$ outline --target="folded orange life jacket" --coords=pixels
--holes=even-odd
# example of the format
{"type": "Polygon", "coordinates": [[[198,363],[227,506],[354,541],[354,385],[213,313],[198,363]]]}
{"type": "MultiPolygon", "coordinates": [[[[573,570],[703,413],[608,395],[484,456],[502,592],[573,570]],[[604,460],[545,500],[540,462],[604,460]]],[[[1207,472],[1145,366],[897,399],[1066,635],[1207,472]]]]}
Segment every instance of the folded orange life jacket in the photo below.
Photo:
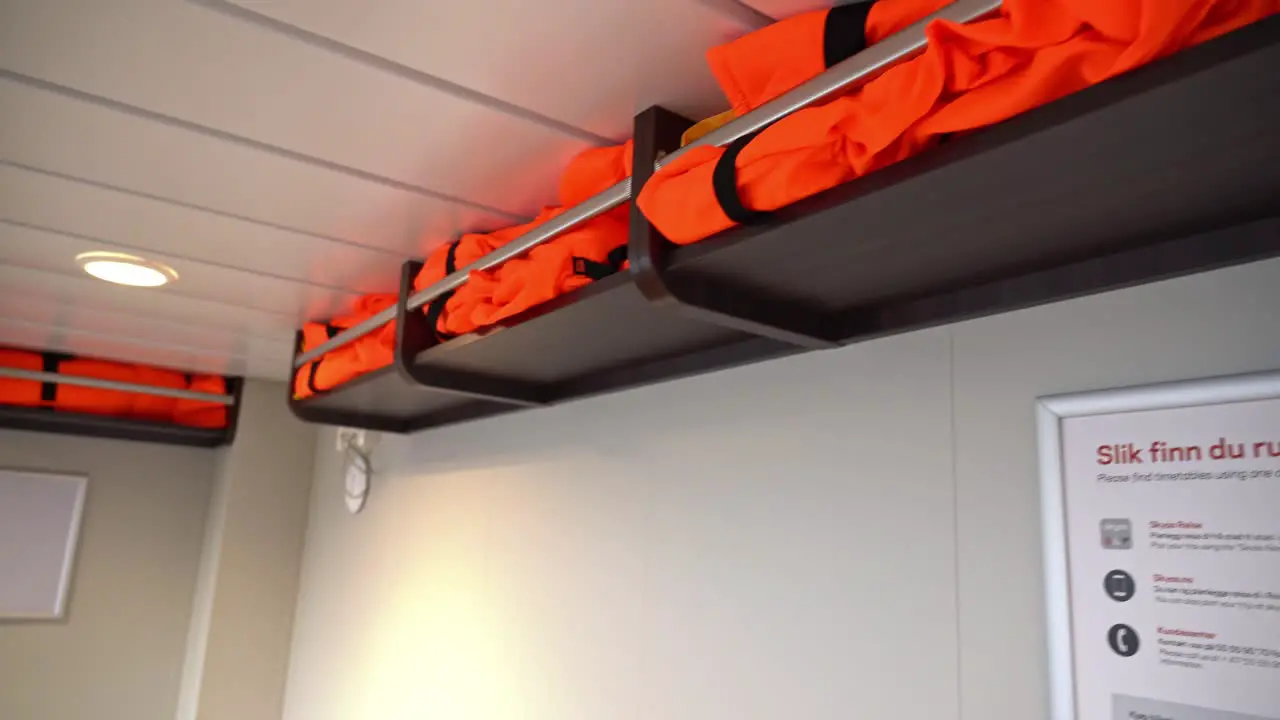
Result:
{"type": "Polygon", "coordinates": [[[879,0],[873,3],[857,3],[795,15],[710,50],[705,54],[710,67],[736,114],[741,116],[811,79],[830,67],[950,4],[951,0],[879,0]]]}
{"type": "MultiPolygon", "coordinates": [[[[471,272],[466,284],[430,302],[423,311],[442,338],[464,334],[492,324],[614,272],[625,264],[629,206],[625,205],[572,228],[522,256],[488,270],[471,272]]],[[[532,222],[488,233],[468,233],[453,243],[436,249],[429,257],[415,280],[414,290],[418,292],[501,247],[563,212],[563,208],[576,205],[622,181],[631,174],[632,142],[622,145],[588,150],[575,157],[562,176],[559,188],[560,207],[545,208],[532,222]]]]}
{"type": "MultiPolygon", "coordinates": [[[[135,401],[135,393],[65,384],[58,384],[51,406],[61,411],[109,415],[121,417],[131,417],[135,401]]],[[[90,359],[73,359],[58,362],[56,369],[58,374],[133,383],[138,381],[136,368],[126,364],[90,359]]]]}
{"type": "MultiPolygon", "coordinates": [[[[0,404],[27,407],[38,407],[42,405],[42,383],[32,380],[22,380],[0,377],[0,404]]],[[[43,360],[41,354],[32,352],[0,348],[0,367],[39,372],[43,370],[43,360]]]]}
{"type": "MultiPolygon", "coordinates": [[[[360,375],[389,365],[393,359],[396,326],[393,320],[371,333],[327,353],[320,358],[304,365],[295,373],[294,398],[304,398],[346,382],[360,375]]],[[[302,328],[302,348],[304,352],[314,348],[334,337],[342,330],[352,327],[386,309],[394,306],[398,299],[398,294],[393,293],[366,294],[357,300],[351,312],[335,318],[329,323],[308,322],[302,328]]]]}
{"type": "MultiPolygon", "coordinates": [[[[218,403],[180,400],[143,393],[95,388],[76,385],[0,378],[0,404],[28,407],[48,407],[60,412],[84,413],[161,422],[172,422],[210,428],[226,427],[227,407],[218,403]]],[[[187,375],[176,371],[143,365],[0,348],[0,366],[56,373],[63,375],[116,381],[172,389],[189,389],[220,394],[226,394],[226,381],[220,376],[198,376],[189,380],[187,375]]]]}
{"type": "MultiPolygon", "coordinates": [[[[486,255],[528,232],[562,212],[560,208],[544,208],[534,220],[526,224],[504,228],[490,233],[468,233],[448,245],[439,247],[429,255],[414,283],[415,292],[420,291],[458,270],[477,261],[486,255]]],[[[476,307],[490,303],[492,295],[498,283],[498,272],[513,260],[495,269],[472,272],[465,284],[434,299],[422,309],[441,337],[465,334],[480,326],[471,318],[476,307]]]]}
{"type": "MultiPolygon", "coordinates": [[[[132,402],[130,416],[135,418],[163,422],[175,421],[175,413],[180,401],[174,398],[163,397],[132,392],[132,402]]],[[[160,387],[172,389],[191,389],[187,374],[170,370],[139,365],[134,365],[134,382],[154,387],[160,387]]],[[[225,421],[221,424],[209,427],[223,427],[225,421]]],[[[225,393],[225,388],[217,392],[225,393]]]]}
{"type": "MultiPolygon", "coordinates": [[[[759,133],[721,148],[696,148],[657,172],[635,200],[648,219],[672,242],[692,243],[740,223],[760,221],[762,212],[779,208],[913,155],[935,144],[940,136],[985,127],[1280,11],[1280,0],[1006,0],[998,16],[964,25],[937,20],[926,31],[928,45],[922,54],[892,68],[848,95],[789,115],[759,133]]],[[[799,16],[789,35],[777,24],[710,52],[716,74],[737,111],[745,112],[817,73],[815,16],[799,16]],[[792,70],[766,73],[760,59],[771,55],[790,59],[792,70]],[[808,36],[807,48],[798,46],[808,36]]],[[[883,0],[870,8],[865,41],[872,43],[943,3],[883,0]]]]}
{"type": "MultiPolygon", "coordinates": [[[[623,208],[598,217],[537,248],[534,252],[488,271],[473,272],[467,283],[427,304],[424,311],[442,337],[464,334],[585,284],[602,273],[601,267],[617,258],[609,253],[627,242],[627,210],[623,208]]],[[[294,398],[301,399],[337,386],[363,374],[392,363],[396,330],[394,321],[299,368],[294,377],[294,398]]],[[[469,233],[430,253],[413,286],[417,292],[479,259],[562,212],[560,208],[546,208],[532,222],[487,233],[469,233]]],[[[561,178],[558,198],[566,205],[576,204],[627,178],[631,173],[631,141],[622,145],[588,150],[575,157],[561,178]]],[[[374,294],[361,297],[351,312],[327,323],[309,322],[302,327],[304,353],[397,302],[397,294],[374,294]]]]}
{"type": "Polygon", "coordinates": [[[570,207],[578,204],[605,190],[630,176],[632,172],[633,150],[633,141],[629,140],[620,145],[590,149],[580,153],[569,163],[561,177],[558,196],[561,207],[570,207]]]}
{"type": "Polygon", "coordinates": [[[526,256],[509,261],[496,269],[491,294],[471,311],[470,321],[477,327],[490,325],[612,274],[625,266],[628,222],[616,212],[610,212],[586,222],[531,250],[526,256]]]}
{"type": "MultiPolygon", "coordinates": [[[[173,419],[177,424],[205,428],[219,428],[226,427],[228,423],[228,407],[218,403],[182,399],[174,401],[173,419]]],[[[227,386],[224,377],[209,375],[198,375],[191,378],[187,390],[217,394],[226,394],[227,386]]]]}

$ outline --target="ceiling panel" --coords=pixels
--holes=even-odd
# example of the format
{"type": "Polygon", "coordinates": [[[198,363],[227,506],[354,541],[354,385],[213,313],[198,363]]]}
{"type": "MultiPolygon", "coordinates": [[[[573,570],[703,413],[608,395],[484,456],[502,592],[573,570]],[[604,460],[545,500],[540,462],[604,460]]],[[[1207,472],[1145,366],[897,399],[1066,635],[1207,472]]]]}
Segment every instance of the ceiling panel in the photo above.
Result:
{"type": "MultiPolygon", "coordinates": [[[[73,276],[26,268],[0,265],[0,287],[9,292],[6,297],[85,305],[128,317],[184,323],[192,327],[206,328],[279,341],[287,341],[296,332],[296,322],[292,316],[233,306],[207,300],[179,296],[163,288],[148,289],[123,287],[102,282],[85,275],[73,276]]],[[[0,317],[6,317],[16,312],[11,306],[0,306],[0,317]]]]}
{"type": "Polygon", "coordinates": [[[756,25],[749,14],[725,11],[731,4],[678,0],[602,3],[597,0],[481,0],[474,2],[424,2],[420,0],[381,0],[374,10],[361,0],[197,0],[213,9],[239,8],[237,15],[308,43],[320,38],[336,41],[338,50],[353,48],[430,76],[422,81],[451,83],[614,139],[630,136],[633,114],[656,103],[691,116],[705,117],[727,107],[704,60],[706,48],[739,36],[756,25]]]}
{"type": "MultiPolygon", "coordinates": [[[[197,208],[287,230],[404,253],[425,251],[469,229],[499,227],[513,218],[445,202],[409,191],[241,145],[25,85],[0,76],[0,107],[4,108],[4,121],[0,125],[0,158],[166,201],[178,211],[197,208]]],[[[200,240],[175,234],[172,241],[190,247],[200,240]]]]}
{"type": "Polygon", "coordinates": [[[569,157],[592,143],[467,101],[305,43],[283,42],[277,33],[190,3],[173,0],[114,0],[110,2],[43,0],[0,4],[0,65],[13,72],[109,100],[115,108],[129,108],[214,130],[223,139],[243,138],[264,146],[515,212],[531,213],[553,196],[553,179],[569,157]]]}
{"type": "MultiPolygon", "coordinates": [[[[320,238],[183,207],[0,163],[0,222],[13,222],[101,240],[104,248],[139,254],[166,253],[175,267],[184,266],[187,259],[249,270],[264,275],[361,292],[378,291],[395,284],[404,256],[320,238]]],[[[55,262],[70,262],[71,254],[53,258],[55,262]]],[[[5,246],[0,246],[0,257],[7,255],[5,246]]]]}
{"type": "MultiPolygon", "coordinates": [[[[359,294],[347,290],[318,287],[297,281],[273,277],[231,267],[178,258],[160,253],[147,253],[146,258],[168,265],[177,271],[179,279],[162,289],[165,295],[216,301],[232,307],[263,311],[288,317],[298,324],[312,317],[328,317],[348,310],[359,294]]],[[[119,247],[90,238],[71,235],[0,221],[0,264],[67,275],[80,279],[83,272],[75,261],[77,254],[98,251],[120,251],[119,247]]]]}
{"type": "Polygon", "coordinates": [[[0,317],[0,337],[5,345],[172,368],[188,372],[199,372],[254,377],[287,381],[289,377],[288,363],[271,358],[238,356],[226,353],[208,352],[148,343],[129,337],[68,328],[26,323],[0,317]]]}
{"type": "Polygon", "coordinates": [[[116,338],[127,338],[132,342],[215,356],[227,355],[242,358],[256,358],[278,362],[285,368],[291,356],[292,340],[251,337],[228,331],[126,315],[84,305],[42,298],[20,298],[7,290],[0,290],[0,305],[11,309],[4,319],[14,324],[56,327],[70,332],[116,338]]]}

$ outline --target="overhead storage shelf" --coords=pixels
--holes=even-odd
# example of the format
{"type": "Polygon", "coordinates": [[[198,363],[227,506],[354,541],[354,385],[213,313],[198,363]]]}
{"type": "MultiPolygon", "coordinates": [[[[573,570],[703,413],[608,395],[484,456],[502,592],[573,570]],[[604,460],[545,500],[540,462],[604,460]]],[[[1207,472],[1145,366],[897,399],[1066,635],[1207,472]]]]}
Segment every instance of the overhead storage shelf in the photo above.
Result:
{"type": "MultiPolygon", "coordinates": [[[[240,378],[226,378],[227,392],[226,396],[178,391],[187,399],[222,398],[227,406],[226,426],[218,428],[205,428],[172,423],[60,410],[48,407],[25,407],[0,404],[0,428],[69,435],[118,439],[174,445],[211,448],[229,445],[235,438],[243,383],[240,378]]],[[[167,389],[110,381],[94,381],[96,387],[124,391],[150,390],[147,394],[177,395],[167,389]]],[[[0,379],[14,371],[0,368],[0,379]]],[[[62,378],[75,384],[86,378],[62,378]]],[[[49,375],[52,379],[57,374],[25,373],[23,375],[49,375]]]]}
{"type": "MultiPolygon", "coordinates": [[[[816,348],[829,347],[1277,256],[1280,252],[1280,24],[1280,16],[1271,18],[981,131],[958,137],[922,155],[784,208],[759,226],[739,227],[685,248],[670,245],[633,209],[629,253],[630,269],[510,319],[502,326],[435,344],[419,311],[405,311],[414,266],[402,278],[397,364],[305,400],[289,400],[296,414],[307,421],[395,431],[410,431],[700,373],[816,348]]],[[[633,187],[638,191],[661,152],[674,150],[687,121],[655,108],[637,117],[633,187]]]]}

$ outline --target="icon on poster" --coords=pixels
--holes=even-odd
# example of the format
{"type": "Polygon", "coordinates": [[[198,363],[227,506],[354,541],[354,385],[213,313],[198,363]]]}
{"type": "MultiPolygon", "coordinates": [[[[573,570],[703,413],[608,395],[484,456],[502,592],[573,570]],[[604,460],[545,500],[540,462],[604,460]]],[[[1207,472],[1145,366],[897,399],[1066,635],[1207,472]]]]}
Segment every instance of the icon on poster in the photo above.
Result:
{"type": "Polygon", "coordinates": [[[1136,589],[1136,583],[1130,574],[1122,570],[1117,569],[1108,573],[1104,582],[1104,588],[1108,597],[1118,602],[1126,602],[1134,596],[1136,589]]]}
{"type": "Polygon", "coordinates": [[[1116,624],[1109,629],[1108,636],[1108,642],[1112,650],[1117,654],[1123,657],[1131,657],[1139,651],[1139,640],[1138,635],[1132,627],[1124,624],[1116,624]]]}
{"type": "Polygon", "coordinates": [[[1102,545],[1105,549],[1120,550],[1132,549],[1133,545],[1132,522],[1128,519],[1112,519],[1103,519],[1100,524],[1102,545]]]}

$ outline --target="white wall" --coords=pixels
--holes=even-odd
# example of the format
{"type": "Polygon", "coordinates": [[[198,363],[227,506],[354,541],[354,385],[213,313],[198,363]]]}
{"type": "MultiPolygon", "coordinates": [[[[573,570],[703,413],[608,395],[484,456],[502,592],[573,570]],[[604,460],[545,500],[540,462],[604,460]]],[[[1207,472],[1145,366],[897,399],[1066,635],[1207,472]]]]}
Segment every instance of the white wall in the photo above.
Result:
{"type": "Polygon", "coordinates": [[[172,720],[176,708],[183,654],[201,550],[203,529],[214,470],[214,454],[207,450],[0,430],[0,466],[87,474],[89,478],[84,518],[65,622],[0,623],[0,718],[7,720],[97,720],[108,717],[135,720],[172,720]]]}
{"type": "Polygon", "coordinates": [[[232,445],[219,450],[194,609],[191,619],[176,720],[280,720],[296,603],[317,430],[293,417],[284,400],[287,390],[283,384],[249,381],[242,394],[237,437],[232,445]]]}
{"type": "Polygon", "coordinates": [[[1280,261],[1273,261],[496,419],[384,441],[375,461],[380,473],[368,510],[353,519],[342,510],[337,458],[327,437],[320,441],[284,717],[288,720],[432,718],[436,720],[860,718],[915,720],[1026,720],[1047,716],[1033,403],[1042,394],[1280,367],[1280,261]]]}

